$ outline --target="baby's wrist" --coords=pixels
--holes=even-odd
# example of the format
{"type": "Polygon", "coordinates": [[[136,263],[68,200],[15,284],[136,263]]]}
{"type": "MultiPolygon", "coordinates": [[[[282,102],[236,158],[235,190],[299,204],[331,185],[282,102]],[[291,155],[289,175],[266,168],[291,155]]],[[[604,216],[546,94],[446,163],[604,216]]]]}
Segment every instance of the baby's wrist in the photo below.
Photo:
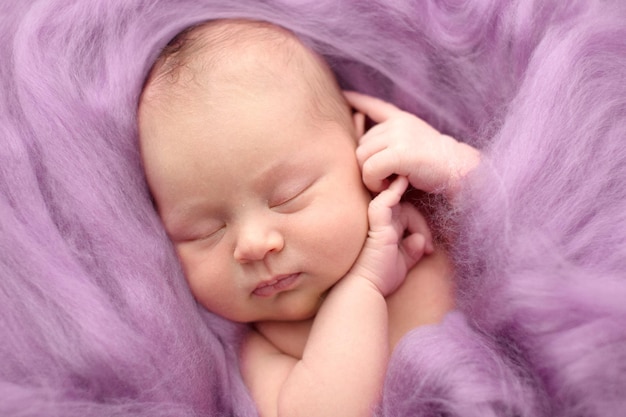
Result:
{"type": "Polygon", "coordinates": [[[451,137],[445,136],[450,139],[448,147],[455,150],[449,154],[454,156],[449,159],[449,174],[450,176],[445,193],[447,197],[453,200],[459,192],[464,178],[480,163],[481,155],[477,149],[463,142],[462,143],[451,137]]]}
{"type": "Polygon", "coordinates": [[[353,293],[361,291],[367,293],[373,293],[385,298],[386,293],[385,289],[380,286],[377,282],[372,279],[367,277],[367,275],[359,272],[351,272],[343,278],[340,282],[347,290],[353,293]]]}

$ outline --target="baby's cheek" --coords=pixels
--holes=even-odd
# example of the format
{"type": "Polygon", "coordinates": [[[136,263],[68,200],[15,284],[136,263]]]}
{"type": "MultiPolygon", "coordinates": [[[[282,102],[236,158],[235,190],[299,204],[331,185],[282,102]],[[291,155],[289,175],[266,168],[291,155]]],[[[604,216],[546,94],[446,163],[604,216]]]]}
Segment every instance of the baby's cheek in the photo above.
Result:
{"type": "Polygon", "coordinates": [[[362,249],[368,234],[368,223],[366,210],[360,210],[358,211],[351,211],[349,215],[344,217],[334,230],[333,236],[334,242],[329,243],[329,247],[333,247],[332,257],[336,258],[336,262],[346,274],[356,261],[362,249]]]}
{"type": "Polygon", "coordinates": [[[178,260],[185,275],[187,278],[191,272],[194,268],[194,264],[197,263],[196,256],[194,256],[194,252],[188,246],[179,244],[177,246],[175,243],[175,249],[178,260]]]}
{"type": "Polygon", "coordinates": [[[210,257],[205,252],[190,244],[176,245],[176,252],[186,281],[193,295],[199,302],[203,303],[204,298],[211,293],[211,287],[216,287],[219,283],[215,282],[213,277],[220,274],[221,265],[210,257]]]}
{"type": "Polygon", "coordinates": [[[241,314],[239,301],[240,293],[234,280],[233,275],[226,262],[220,262],[218,256],[209,256],[192,252],[182,251],[179,255],[185,279],[191,293],[198,303],[207,310],[218,315],[234,321],[241,321],[245,319],[241,314]]]}
{"type": "Polygon", "coordinates": [[[198,299],[203,291],[203,280],[199,276],[199,269],[197,265],[197,260],[190,251],[184,250],[177,250],[178,257],[186,282],[195,298],[198,299]]]}

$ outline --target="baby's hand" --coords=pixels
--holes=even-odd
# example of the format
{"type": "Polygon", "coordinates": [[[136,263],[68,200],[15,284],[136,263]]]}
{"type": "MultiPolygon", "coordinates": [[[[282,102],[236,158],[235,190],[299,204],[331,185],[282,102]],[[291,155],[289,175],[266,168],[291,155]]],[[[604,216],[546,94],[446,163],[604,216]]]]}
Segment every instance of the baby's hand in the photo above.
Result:
{"type": "Polygon", "coordinates": [[[415,188],[428,192],[445,192],[449,197],[455,194],[460,179],[478,164],[481,155],[476,149],[439,132],[422,120],[409,113],[402,111],[393,105],[373,97],[353,92],[345,92],[345,96],[349,102],[357,111],[366,115],[378,124],[369,130],[360,138],[357,150],[357,157],[363,173],[363,181],[370,190],[378,192],[386,188],[389,182],[388,178],[393,174],[407,177],[415,188]]]}
{"type": "Polygon", "coordinates": [[[351,271],[353,275],[367,279],[373,283],[384,296],[391,294],[402,284],[409,269],[425,254],[429,254],[433,252],[432,238],[425,219],[414,206],[408,203],[400,203],[401,198],[408,185],[407,177],[398,177],[390,185],[371,201],[368,211],[370,229],[363,249],[351,271]]]}

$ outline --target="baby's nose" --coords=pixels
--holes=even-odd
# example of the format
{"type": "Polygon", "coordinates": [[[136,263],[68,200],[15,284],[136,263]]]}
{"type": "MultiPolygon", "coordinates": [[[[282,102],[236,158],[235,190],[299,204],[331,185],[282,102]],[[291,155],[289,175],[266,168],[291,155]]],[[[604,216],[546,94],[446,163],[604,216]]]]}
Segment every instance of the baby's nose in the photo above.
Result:
{"type": "Polygon", "coordinates": [[[238,238],[234,252],[234,257],[237,262],[244,263],[262,260],[271,252],[280,252],[284,246],[284,240],[282,235],[276,230],[267,227],[259,226],[248,226],[240,232],[238,238]]]}

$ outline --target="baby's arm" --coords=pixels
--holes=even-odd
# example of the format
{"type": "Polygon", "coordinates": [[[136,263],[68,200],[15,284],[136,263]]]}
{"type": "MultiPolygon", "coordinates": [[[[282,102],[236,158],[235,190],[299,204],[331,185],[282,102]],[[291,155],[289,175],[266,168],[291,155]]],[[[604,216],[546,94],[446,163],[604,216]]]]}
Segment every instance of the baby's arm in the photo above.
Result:
{"type": "Polygon", "coordinates": [[[301,361],[283,354],[259,334],[253,334],[244,346],[242,366],[243,375],[263,416],[370,416],[380,395],[389,355],[388,322],[385,296],[394,291],[403,281],[407,272],[423,254],[433,251],[426,222],[412,205],[398,203],[409,181],[404,177],[399,177],[373,200],[369,208],[370,231],[362,252],[350,272],[335,285],[322,305],[315,319],[301,361]]]}
{"type": "Polygon", "coordinates": [[[451,137],[440,133],[424,121],[409,113],[402,111],[393,105],[376,98],[353,92],[345,92],[345,96],[351,105],[359,112],[370,117],[377,124],[361,137],[357,151],[357,156],[363,171],[363,180],[370,190],[379,191],[385,188],[389,176],[393,174],[407,176],[414,187],[427,192],[443,193],[452,198],[458,189],[460,179],[479,163],[480,155],[476,149],[451,137]]]}

